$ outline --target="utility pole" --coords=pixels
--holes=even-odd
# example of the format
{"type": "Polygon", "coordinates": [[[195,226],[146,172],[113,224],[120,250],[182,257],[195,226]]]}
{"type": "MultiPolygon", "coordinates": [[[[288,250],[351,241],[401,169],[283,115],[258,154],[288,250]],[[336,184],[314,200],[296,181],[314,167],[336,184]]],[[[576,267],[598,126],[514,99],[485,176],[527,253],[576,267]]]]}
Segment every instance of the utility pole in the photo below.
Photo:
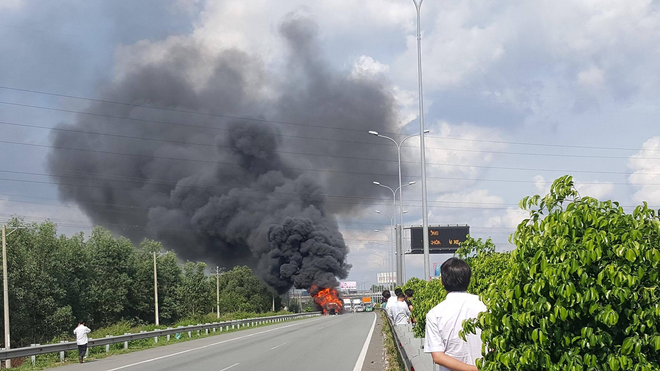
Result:
{"type": "MultiPolygon", "coordinates": [[[[10,336],[9,313],[8,286],[7,258],[6,247],[6,227],[4,224],[2,227],[2,247],[3,281],[3,293],[4,315],[5,348],[6,350],[10,350],[10,336]]],[[[7,359],[5,362],[5,368],[11,368],[11,360],[7,359]]]]}
{"type": "Polygon", "coordinates": [[[154,280],[154,289],[155,311],[155,323],[158,327],[159,323],[159,315],[158,298],[157,277],[157,260],[156,251],[153,252],[154,280]]]}
{"type": "MultiPolygon", "coordinates": [[[[3,293],[4,315],[5,348],[6,350],[10,350],[10,327],[9,310],[8,287],[8,273],[7,262],[6,239],[7,236],[19,229],[24,229],[28,227],[10,227],[14,229],[8,233],[6,233],[6,225],[2,225],[2,258],[3,280],[3,293]]],[[[7,359],[5,362],[5,368],[11,368],[11,360],[7,359]]]]}
{"type": "Polygon", "coordinates": [[[220,268],[216,266],[216,274],[215,272],[216,278],[216,305],[217,317],[219,320],[220,314],[219,305],[220,301],[219,292],[219,279],[221,271],[225,269],[226,268],[220,268]]]}

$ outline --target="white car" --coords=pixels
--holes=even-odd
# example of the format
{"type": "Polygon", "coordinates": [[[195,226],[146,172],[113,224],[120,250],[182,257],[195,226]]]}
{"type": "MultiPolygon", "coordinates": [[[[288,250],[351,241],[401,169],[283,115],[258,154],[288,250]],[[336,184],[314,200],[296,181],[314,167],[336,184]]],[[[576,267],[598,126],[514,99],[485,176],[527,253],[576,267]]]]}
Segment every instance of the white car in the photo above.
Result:
{"type": "Polygon", "coordinates": [[[364,305],[360,304],[358,304],[354,306],[356,312],[365,312],[365,308],[364,305]]]}

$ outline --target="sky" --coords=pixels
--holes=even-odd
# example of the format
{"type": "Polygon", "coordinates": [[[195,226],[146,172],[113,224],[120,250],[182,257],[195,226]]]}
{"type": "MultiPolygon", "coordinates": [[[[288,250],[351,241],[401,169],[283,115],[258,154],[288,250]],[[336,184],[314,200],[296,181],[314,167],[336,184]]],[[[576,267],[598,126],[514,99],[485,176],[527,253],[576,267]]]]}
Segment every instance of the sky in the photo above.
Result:
{"type": "MultiPolygon", "coordinates": [[[[429,208],[430,225],[469,224],[473,238],[492,238],[500,250],[511,250],[508,237],[525,215],[516,205],[523,196],[546,193],[554,178],[572,174],[581,195],[618,201],[629,210],[642,201],[660,209],[660,66],[660,2],[631,0],[511,1],[451,0],[439,2],[425,0],[421,15],[425,122],[429,208]]],[[[29,221],[58,221],[61,233],[90,232],[90,219],[75,203],[61,200],[56,185],[48,175],[47,156],[56,125],[75,120],[77,111],[85,110],[107,86],[126,78],[138,66],[161,63],[168,51],[179,45],[195,44],[211,57],[232,48],[257,58],[267,79],[286,81],[295,79],[279,32],[281,24],[292,15],[310,20],[316,25],[318,53],[333,73],[358,79],[372,79],[382,82],[393,99],[396,115],[394,134],[398,139],[418,133],[416,14],[411,0],[322,1],[267,0],[61,1],[0,0],[0,221],[19,214],[29,221]]],[[[374,283],[389,248],[387,232],[393,212],[390,191],[371,184],[374,180],[396,188],[396,172],[382,179],[357,177],[350,186],[381,201],[336,214],[347,245],[352,268],[347,279],[369,284],[374,283]]],[[[419,141],[412,138],[403,145],[404,180],[417,183],[404,189],[405,225],[421,225],[419,162],[419,141]]],[[[406,256],[406,278],[423,276],[423,261],[420,255],[406,256]]],[[[364,133],[364,139],[354,132],[342,140],[359,140],[374,146],[390,143],[364,133]]],[[[387,171],[396,171],[396,151],[386,150],[387,171]]],[[[206,75],[202,68],[186,75],[189,80],[203,84],[206,75]]],[[[431,265],[446,260],[446,255],[431,255],[431,265]]],[[[262,91],[263,98],[279,92],[262,91]]]]}

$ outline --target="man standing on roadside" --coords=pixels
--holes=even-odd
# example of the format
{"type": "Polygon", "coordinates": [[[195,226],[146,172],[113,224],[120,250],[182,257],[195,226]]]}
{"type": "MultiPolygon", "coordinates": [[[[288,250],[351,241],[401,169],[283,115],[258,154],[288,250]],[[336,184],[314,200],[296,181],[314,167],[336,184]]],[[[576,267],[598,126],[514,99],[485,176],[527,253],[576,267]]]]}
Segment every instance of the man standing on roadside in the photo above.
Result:
{"type": "Polygon", "coordinates": [[[410,314],[407,303],[405,302],[405,298],[404,293],[400,291],[396,294],[398,294],[397,301],[392,304],[388,304],[386,310],[389,317],[392,318],[394,325],[402,325],[407,324],[409,320],[410,314]]]}
{"type": "Polygon", "coordinates": [[[434,362],[440,366],[440,371],[477,371],[476,359],[481,358],[482,341],[480,332],[478,329],[476,334],[466,334],[466,342],[460,338],[459,333],[465,320],[476,318],[480,312],[485,312],[487,308],[476,295],[468,294],[466,291],[470,283],[471,275],[471,269],[465,261],[457,258],[451,258],[441,265],[441,281],[447,292],[446,299],[429,311],[426,317],[426,333],[424,351],[431,354],[434,362]]]}
{"type": "Polygon", "coordinates": [[[88,339],[87,334],[92,331],[87,327],[85,325],[83,320],[80,320],[78,325],[73,332],[76,336],[76,342],[78,346],[79,358],[79,362],[82,363],[87,350],[88,339]]]}

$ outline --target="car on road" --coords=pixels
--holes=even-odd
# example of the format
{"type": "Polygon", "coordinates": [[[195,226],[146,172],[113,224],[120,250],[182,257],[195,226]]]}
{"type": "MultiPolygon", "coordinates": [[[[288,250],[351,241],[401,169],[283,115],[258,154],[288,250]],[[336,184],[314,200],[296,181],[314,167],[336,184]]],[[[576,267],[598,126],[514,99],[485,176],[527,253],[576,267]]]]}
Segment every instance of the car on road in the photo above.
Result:
{"type": "Polygon", "coordinates": [[[356,312],[365,312],[365,306],[362,304],[358,304],[354,306],[356,312]]]}

